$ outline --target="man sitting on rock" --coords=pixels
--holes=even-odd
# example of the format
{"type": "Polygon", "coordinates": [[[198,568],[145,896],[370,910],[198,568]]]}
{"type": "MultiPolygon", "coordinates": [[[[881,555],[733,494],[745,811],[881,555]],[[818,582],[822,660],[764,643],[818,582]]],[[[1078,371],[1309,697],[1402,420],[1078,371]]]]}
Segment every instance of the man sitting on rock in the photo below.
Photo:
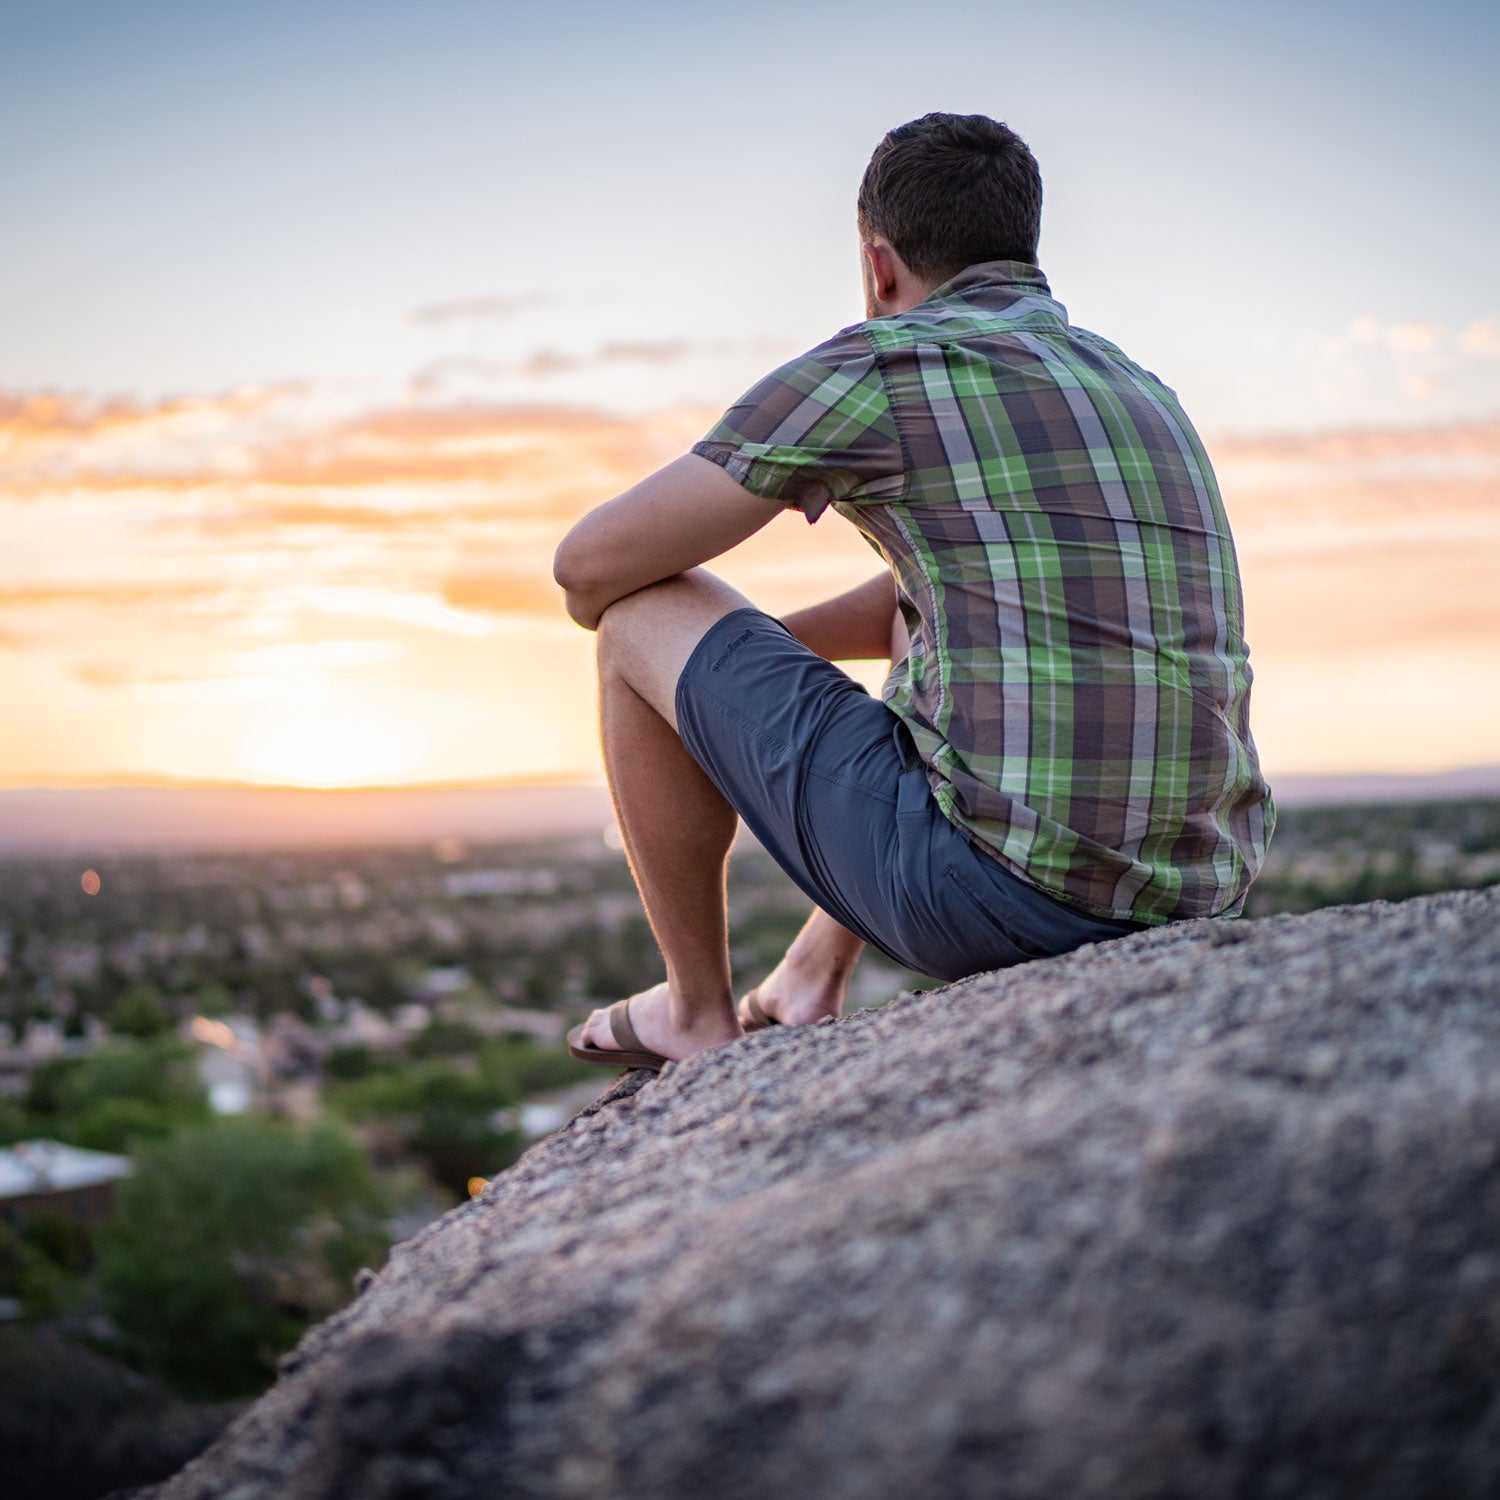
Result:
{"type": "Polygon", "coordinates": [[[1247,722],[1250,684],[1235,550],[1207,455],[1172,391],[1101,337],[1071,325],[1036,263],[1042,188],[1036,160],[1019,136],[989,117],[931,114],[891,131],[875,150],[859,189],[857,217],[868,317],[765,377],[687,454],[584,517],[558,547],[554,572],[575,621],[597,633],[601,742],[624,848],[666,965],[666,982],[594,1013],[568,1039],[573,1054],[617,1066],[660,1067],[768,1026],[838,1017],[855,960],[866,942],[919,973],[952,980],[1175,920],[1237,913],[1263,859],[1275,816],[1247,722]],[[792,507],[814,523],[830,506],[862,532],[888,565],[864,586],[778,621],[702,567],[792,507]],[[816,906],[780,964],[735,1008],[728,955],[725,869],[739,816],[816,906]],[[878,702],[833,662],[889,656],[893,666],[878,702]]]}

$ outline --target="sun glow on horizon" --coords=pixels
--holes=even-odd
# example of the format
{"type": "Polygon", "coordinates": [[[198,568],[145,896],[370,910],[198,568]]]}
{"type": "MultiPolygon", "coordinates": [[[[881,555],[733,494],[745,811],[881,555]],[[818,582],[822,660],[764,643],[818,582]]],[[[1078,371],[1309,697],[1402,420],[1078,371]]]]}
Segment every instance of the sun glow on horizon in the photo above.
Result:
{"type": "MultiPolygon", "coordinates": [[[[0,783],[35,785],[84,780],[118,785],[160,779],[320,790],[427,786],[599,774],[592,636],[568,622],[549,568],[554,545],[580,513],[682,452],[709,420],[699,408],[627,419],[470,406],[375,410],[323,426],[317,399],[283,396],[277,422],[298,426],[297,463],[287,458],[286,425],[264,434],[254,483],[212,468],[172,485],[150,478],[176,451],[176,404],[161,415],[94,406],[0,409],[0,483],[19,486],[0,521],[0,690],[29,709],[7,724],[0,783]],[[106,437],[128,418],[142,431],[166,424],[123,490],[94,463],[95,428],[106,437]],[[328,454],[359,449],[364,430],[401,436],[398,465],[334,465],[328,454]],[[484,439],[481,472],[449,451],[455,434],[484,439]],[[37,456],[26,434],[41,426],[56,449],[37,456]]],[[[1267,773],[1433,771],[1500,760],[1500,721],[1490,700],[1474,691],[1500,647],[1500,606],[1493,585],[1499,553],[1500,420],[1208,440],[1239,547],[1256,684],[1251,720],[1267,773]]],[[[812,528],[789,512],[712,566],[773,615],[850,588],[879,565],[855,530],[835,516],[812,528]]],[[[262,410],[246,397],[194,404],[193,421],[229,431],[262,410]]],[[[885,668],[869,662],[853,671],[876,694],[885,668]]]]}
{"type": "Polygon", "coordinates": [[[256,784],[327,790],[403,784],[422,780],[425,762],[423,736],[392,714],[363,703],[334,700],[300,706],[296,712],[263,719],[247,738],[239,757],[239,769],[245,781],[256,784]]]}

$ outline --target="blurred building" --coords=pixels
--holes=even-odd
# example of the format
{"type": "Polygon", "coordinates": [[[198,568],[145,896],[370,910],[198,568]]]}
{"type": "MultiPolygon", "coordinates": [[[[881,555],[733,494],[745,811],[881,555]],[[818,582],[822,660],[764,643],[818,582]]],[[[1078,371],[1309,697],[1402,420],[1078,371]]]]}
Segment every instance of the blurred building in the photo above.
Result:
{"type": "Polygon", "coordinates": [[[60,1213],[87,1223],[106,1218],[112,1209],[114,1184],[133,1170],[129,1157],[85,1149],[49,1140],[31,1140],[0,1150],[0,1215],[19,1220],[34,1212],[60,1213]]]}

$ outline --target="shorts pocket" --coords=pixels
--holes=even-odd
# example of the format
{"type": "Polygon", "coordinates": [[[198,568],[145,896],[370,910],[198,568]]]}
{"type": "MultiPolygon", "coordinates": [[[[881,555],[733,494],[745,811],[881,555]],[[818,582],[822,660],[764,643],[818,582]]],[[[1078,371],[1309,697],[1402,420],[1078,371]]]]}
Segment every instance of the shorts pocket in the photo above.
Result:
{"type": "Polygon", "coordinates": [[[1054,955],[1055,950],[1018,931],[1015,923],[1007,919],[1002,899],[990,888],[982,889],[973,883],[973,877],[956,865],[949,865],[944,873],[944,885],[953,891],[982,924],[979,929],[994,944],[998,952],[1011,955],[997,960],[989,967],[998,967],[1054,955]]]}

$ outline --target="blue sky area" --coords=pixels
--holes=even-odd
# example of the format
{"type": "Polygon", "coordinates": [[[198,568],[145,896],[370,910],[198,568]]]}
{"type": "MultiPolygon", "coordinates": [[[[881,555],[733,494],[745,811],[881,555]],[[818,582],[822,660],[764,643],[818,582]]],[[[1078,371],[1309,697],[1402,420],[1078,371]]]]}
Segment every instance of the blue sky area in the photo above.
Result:
{"type": "Polygon", "coordinates": [[[1076,321],[1106,334],[1177,387],[1202,426],[1215,432],[1455,420],[1500,408],[1500,361],[1462,347],[1465,330],[1500,315],[1494,268],[1500,12],[1494,6],[1350,4],[763,5],[724,12],[685,5],[338,4],[96,4],[11,6],[0,64],[0,129],[4,130],[0,386],[159,396],[294,380],[384,390],[431,369],[506,399],[632,410],[726,403],[767,366],[861,316],[851,207],[859,173],[883,130],[933,107],[1006,118],[1037,151],[1048,190],[1041,263],[1076,321]],[[692,344],[701,358],[589,362],[604,343],[692,344]],[[489,310],[414,319],[413,311],[466,302],[489,310]]]}

